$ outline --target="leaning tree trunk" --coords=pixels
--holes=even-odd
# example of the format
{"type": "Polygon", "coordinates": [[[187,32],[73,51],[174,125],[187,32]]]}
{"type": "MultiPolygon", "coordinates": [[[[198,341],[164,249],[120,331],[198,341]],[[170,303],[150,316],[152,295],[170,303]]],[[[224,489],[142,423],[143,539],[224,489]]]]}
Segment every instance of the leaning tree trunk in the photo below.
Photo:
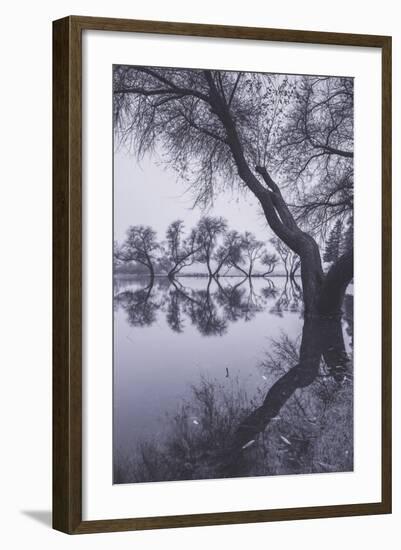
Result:
{"type": "Polygon", "coordinates": [[[351,249],[338,259],[333,265],[325,277],[323,281],[319,295],[318,304],[318,312],[323,315],[331,315],[336,316],[341,315],[346,288],[353,278],[353,250],[351,249]]]}
{"type": "Polygon", "coordinates": [[[340,259],[325,277],[323,271],[319,248],[314,238],[303,231],[297,224],[282,196],[280,189],[263,166],[255,166],[255,172],[262,178],[263,184],[251,169],[245,156],[240,137],[230,110],[230,106],[225,97],[218,89],[212,75],[211,71],[205,70],[204,74],[209,87],[209,101],[213,111],[221,121],[226,133],[226,142],[231,152],[238,171],[239,176],[246,186],[255,196],[261,205],[269,226],[278,237],[292,250],[300,256],[301,274],[305,317],[320,315],[330,316],[338,314],[339,308],[339,302],[343,299],[346,286],[352,278],[352,256],[347,255],[347,259],[340,259]]]}
{"type": "Polygon", "coordinates": [[[314,314],[317,308],[317,295],[323,280],[323,273],[319,250],[317,244],[312,237],[306,234],[299,228],[285,202],[277,185],[273,181],[265,168],[259,166],[254,169],[264,180],[264,186],[250,168],[245,156],[235,123],[231,115],[229,106],[217,89],[210,71],[205,71],[205,76],[208,82],[210,90],[210,100],[214,110],[225,128],[227,137],[227,142],[237,167],[239,176],[248,188],[260,202],[269,226],[280,239],[290,248],[300,256],[305,311],[305,315],[314,314]]]}
{"type": "Polygon", "coordinates": [[[266,394],[263,403],[244,418],[234,433],[228,446],[218,458],[222,475],[231,477],[247,475],[248,464],[246,458],[246,449],[251,441],[255,440],[259,434],[263,432],[274,418],[278,416],[281,410],[290,398],[298,389],[307,387],[315,381],[319,374],[321,360],[323,356],[329,373],[335,379],[345,375],[349,367],[349,363],[345,348],[340,318],[306,318],[304,323],[298,363],[293,366],[289,365],[289,370],[274,383],[266,394]]]}
{"type": "Polygon", "coordinates": [[[255,167],[255,172],[263,179],[264,185],[250,168],[244,154],[238,134],[228,106],[224,99],[220,96],[212,79],[206,74],[210,88],[213,107],[226,129],[228,143],[238,170],[239,177],[260,202],[270,229],[300,258],[301,276],[304,306],[304,324],[299,363],[275,383],[267,394],[262,406],[256,409],[241,423],[235,434],[224,464],[225,475],[242,475],[238,470],[242,462],[238,459],[244,446],[266,427],[297,388],[306,387],[314,381],[319,371],[320,360],[323,355],[329,368],[340,365],[345,356],[341,325],[341,310],[346,288],[353,276],[353,255],[351,251],[340,258],[325,275],[323,271],[319,248],[315,240],[298,226],[282,196],[281,192],[264,167],[255,167]]]}

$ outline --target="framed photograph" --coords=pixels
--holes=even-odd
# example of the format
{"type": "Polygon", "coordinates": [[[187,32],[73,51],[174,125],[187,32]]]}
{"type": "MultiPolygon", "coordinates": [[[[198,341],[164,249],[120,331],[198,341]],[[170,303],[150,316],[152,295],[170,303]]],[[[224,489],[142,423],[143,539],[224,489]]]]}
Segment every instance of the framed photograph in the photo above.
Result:
{"type": "Polygon", "coordinates": [[[95,18],[72,16],[53,22],[53,217],[54,245],[53,528],[70,534],[391,513],[391,37],[381,36],[95,18]]]}

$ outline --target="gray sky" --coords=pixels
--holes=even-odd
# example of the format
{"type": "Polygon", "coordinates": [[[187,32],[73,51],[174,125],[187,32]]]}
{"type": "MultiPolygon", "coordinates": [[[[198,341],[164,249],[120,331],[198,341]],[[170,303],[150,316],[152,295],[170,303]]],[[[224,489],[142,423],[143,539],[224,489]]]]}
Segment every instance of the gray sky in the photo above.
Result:
{"type": "MultiPolygon", "coordinates": [[[[147,155],[139,164],[135,157],[129,154],[124,150],[117,150],[114,156],[114,239],[121,243],[129,226],[140,224],[152,226],[157,233],[159,241],[164,240],[167,226],[176,219],[183,219],[187,232],[195,225],[204,212],[198,207],[192,209],[193,199],[189,193],[185,193],[186,187],[185,182],[178,180],[177,174],[172,170],[159,165],[156,160],[147,155]]],[[[267,226],[257,202],[249,193],[245,195],[235,193],[225,192],[220,194],[212,208],[208,210],[207,214],[226,217],[230,228],[235,229],[241,232],[250,231],[254,233],[257,238],[267,243],[272,235],[271,231],[267,226]]]]}

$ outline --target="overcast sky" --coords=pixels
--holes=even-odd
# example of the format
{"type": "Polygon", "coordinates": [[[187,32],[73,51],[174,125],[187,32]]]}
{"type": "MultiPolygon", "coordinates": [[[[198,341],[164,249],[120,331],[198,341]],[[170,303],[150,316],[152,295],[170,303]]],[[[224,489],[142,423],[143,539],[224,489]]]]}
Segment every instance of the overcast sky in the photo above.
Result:
{"type": "MultiPolygon", "coordinates": [[[[181,219],[185,222],[186,230],[190,230],[197,222],[204,212],[198,207],[192,208],[193,198],[186,190],[186,183],[179,180],[177,174],[172,170],[158,165],[156,160],[148,155],[139,164],[135,157],[123,150],[115,151],[114,162],[114,240],[121,243],[129,226],[140,224],[152,226],[157,233],[159,241],[164,240],[167,226],[176,219],[181,219]]],[[[230,227],[240,232],[249,231],[253,232],[258,239],[268,242],[272,234],[255,199],[249,193],[245,195],[235,193],[225,192],[220,194],[212,208],[207,213],[211,215],[222,216],[226,218],[230,227]]]]}

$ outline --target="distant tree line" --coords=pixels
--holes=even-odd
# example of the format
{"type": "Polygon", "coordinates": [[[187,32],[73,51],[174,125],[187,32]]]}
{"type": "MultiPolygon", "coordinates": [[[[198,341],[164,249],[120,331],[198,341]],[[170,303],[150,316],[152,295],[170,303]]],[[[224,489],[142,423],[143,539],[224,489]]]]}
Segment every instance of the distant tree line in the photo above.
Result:
{"type": "Polygon", "coordinates": [[[158,243],[157,234],[151,227],[142,225],[130,226],[123,244],[114,243],[114,268],[118,271],[126,271],[128,266],[133,266],[138,273],[147,273],[152,280],[156,274],[163,274],[172,280],[180,274],[183,269],[198,264],[205,266],[208,278],[216,278],[226,275],[233,269],[244,277],[262,276],[266,277],[271,274],[281,259],[288,274],[294,276],[299,263],[292,259],[287,268],[288,259],[286,255],[295,256],[289,248],[275,238],[271,242],[278,254],[269,252],[264,243],[248,231],[241,233],[228,227],[227,221],[223,217],[203,216],[193,228],[186,234],[183,220],[175,220],[168,226],[164,241],[158,243]]]}
{"type": "Polygon", "coordinates": [[[338,219],[345,225],[353,211],[353,148],[354,132],[353,79],[343,77],[301,76],[192,69],[116,65],[113,72],[114,124],[116,143],[126,146],[140,159],[157,151],[163,159],[163,164],[173,170],[192,193],[195,205],[210,206],[215,198],[228,189],[236,193],[247,192],[255,198],[272,233],[299,258],[305,316],[332,316],[341,314],[346,288],[353,277],[353,247],[349,245],[337,259],[324,262],[328,233],[338,219]],[[326,271],[322,263],[331,264],[326,271]]]}

